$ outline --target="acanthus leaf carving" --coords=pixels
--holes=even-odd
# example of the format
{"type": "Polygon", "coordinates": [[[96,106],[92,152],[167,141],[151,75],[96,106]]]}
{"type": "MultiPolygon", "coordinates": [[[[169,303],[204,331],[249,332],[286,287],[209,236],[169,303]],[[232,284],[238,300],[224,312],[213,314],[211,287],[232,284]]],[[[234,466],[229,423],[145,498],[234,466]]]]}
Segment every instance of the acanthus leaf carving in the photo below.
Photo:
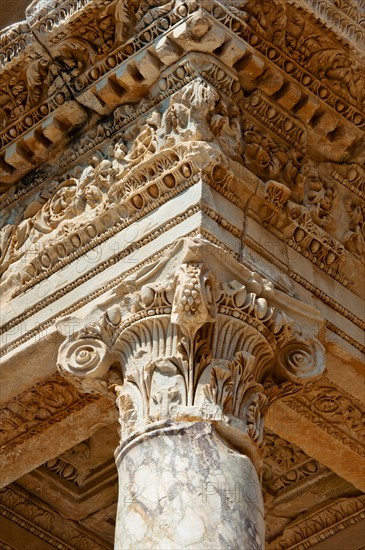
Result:
{"type": "Polygon", "coordinates": [[[255,374],[255,358],[240,351],[236,356],[234,360],[229,362],[226,366],[213,366],[211,370],[211,377],[210,384],[204,387],[204,392],[211,403],[219,406],[224,414],[232,415],[242,420],[246,423],[246,430],[249,437],[260,445],[263,440],[263,432],[264,424],[263,419],[268,404],[264,386],[257,381],[255,374]]]}
{"type": "Polygon", "coordinates": [[[120,412],[121,434],[123,441],[152,423],[197,419],[232,424],[231,429],[239,431],[246,442],[251,441],[258,449],[262,443],[264,419],[269,404],[274,400],[289,394],[321,375],[324,369],[323,348],[316,338],[307,338],[289,316],[277,307],[270,304],[270,297],[275,292],[271,284],[251,271],[244,283],[234,280],[222,281],[206,260],[208,248],[197,239],[183,239],[176,247],[180,255],[180,266],[166,276],[156,277],[158,264],[163,271],[172,255],[172,251],[153,268],[154,280],[148,282],[143,270],[122,285],[122,301],[109,308],[96,326],[90,325],[77,334],[76,340],[70,337],[60,348],[59,361],[61,370],[79,378],[84,375],[83,389],[87,387],[86,379],[90,376],[92,391],[97,391],[95,383],[98,379],[115,391],[120,412]],[[113,383],[110,376],[111,359],[121,365],[113,383]]]}

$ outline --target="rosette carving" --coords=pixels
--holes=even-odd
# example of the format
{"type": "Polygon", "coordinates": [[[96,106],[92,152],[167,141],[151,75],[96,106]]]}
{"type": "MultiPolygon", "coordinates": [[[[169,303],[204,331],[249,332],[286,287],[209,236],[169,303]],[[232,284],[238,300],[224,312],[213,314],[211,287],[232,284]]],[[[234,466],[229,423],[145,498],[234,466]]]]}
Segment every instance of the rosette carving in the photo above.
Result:
{"type": "Polygon", "coordinates": [[[109,349],[103,341],[90,337],[77,339],[76,341],[67,341],[62,344],[59,351],[58,360],[59,369],[65,374],[70,374],[79,377],[87,376],[93,378],[104,378],[108,371],[111,364],[111,359],[109,349]]]}
{"type": "Polygon", "coordinates": [[[296,340],[288,343],[279,350],[274,368],[275,375],[281,380],[287,380],[298,383],[303,383],[307,380],[316,378],[322,374],[324,370],[324,350],[322,345],[316,339],[310,342],[300,341],[296,340]]]}

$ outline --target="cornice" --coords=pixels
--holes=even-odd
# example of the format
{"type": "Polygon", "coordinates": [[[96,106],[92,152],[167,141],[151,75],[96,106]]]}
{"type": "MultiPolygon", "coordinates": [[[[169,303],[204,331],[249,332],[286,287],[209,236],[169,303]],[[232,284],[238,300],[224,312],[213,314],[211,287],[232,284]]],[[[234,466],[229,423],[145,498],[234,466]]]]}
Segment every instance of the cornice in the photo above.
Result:
{"type": "Polygon", "coordinates": [[[355,47],[358,52],[362,54],[365,35],[362,23],[363,21],[360,2],[355,1],[351,2],[344,0],[334,3],[328,0],[305,0],[304,4],[299,1],[294,1],[293,3],[304,8],[304,5],[310,14],[323,24],[325,28],[330,30],[336,35],[341,42],[345,41],[355,47]]]}
{"type": "Polygon", "coordinates": [[[34,536],[61,550],[107,550],[108,547],[97,537],[85,530],[76,523],[64,519],[59,516],[48,506],[30,495],[15,485],[12,485],[5,488],[0,491],[0,514],[15,524],[30,532],[34,536]]]}
{"type": "Polygon", "coordinates": [[[326,540],[330,544],[331,536],[365,519],[365,496],[359,496],[361,497],[345,498],[338,499],[306,515],[301,519],[290,524],[284,531],[283,535],[268,544],[268,550],[305,550],[326,540]]]}
{"type": "Polygon", "coordinates": [[[359,400],[331,381],[327,377],[322,380],[315,383],[310,390],[303,394],[293,397],[285,398],[284,404],[309,420],[317,427],[339,441],[344,445],[356,453],[361,457],[365,457],[365,452],[363,444],[364,436],[364,427],[362,421],[365,409],[364,403],[359,400]]]}
{"type": "MultiPolygon", "coordinates": [[[[226,29],[226,42],[233,39],[237,42],[236,48],[240,47],[252,57],[250,63],[262,67],[256,77],[258,87],[267,90],[265,79],[275,66],[285,73],[288,82],[298,81],[301,87],[308,85],[321,104],[325,100],[333,109],[331,116],[347,117],[351,124],[360,127],[365,121],[360,112],[350,105],[346,106],[346,98],[339,102],[339,96],[328,88],[323,80],[308,72],[264,36],[256,33],[247,22],[253,20],[243,11],[226,7],[218,2],[197,4],[193,9],[189,3],[185,8],[174,8],[153,14],[152,22],[141,13],[142,18],[138,24],[141,30],[136,36],[115,47],[112,38],[103,45],[99,53],[89,52],[92,66],[85,60],[80,61],[81,66],[76,77],[71,75],[76,69],[62,67],[57,69],[65,47],[69,56],[71,46],[60,35],[65,36],[67,28],[80,44],[85,38],[77,36],[78,25],[85,24],[88,18],[92,17],[96,8],[100,14],[100,21],[108,25],[108,36],[114,36],[114,2],[82,2],[76,3],[62,2],[47,15],[45,26],[40,20],[32,19],[31,28],[37,35],[37,44],[46,46],[45,56],[51,61],[41,61],[49,75],[58,73],[62,81],[68,83],[63,92],[59,90],[44,102],[22,115],[25,125],[22,131],[19,116],[14,131],[8,125],[2,137],[8,140],[20,132],[27,131],[19,158],[9,151],[4,158],[4,168],[9,171],[9,182],[15,181],[13,174],[22,158],[23,173],[34,168],[38,157],[24,152],[34,148],[39,150],[39,158],[44,163],[48,149],[54,154],[55,148],[66,141],[51,120],[54,115],[46,114],[56,109],[54,117],[64,124],[76,124],[75,129],[85,123],[85,115],[79,101],[106,114],[112,112],[117,106],[126,102],[133,77],[133,71],[128,73],[128,79],[124,81],[126,71],[121,67],[135,59],[140,66],[139,51],[148,59],[151,66],[156,63],[166,67],[164,60],[158,59],[159,51],[155,43],[159,36],[176,43],[175,27],[190,21],[197,9],[206,14],[214,24],[226,29]],[[106,111],[102,104],[108,103],[110,85],[114,89],[112,102],[106,111]],[[92,84],[89,92],[82,95],[89,74],[92,84]],[[34,136],[26,128],[30,128],[35,124],[39,126],[34,136]],[[40,118],[45,116],[49,122],[40,124],[40,118]],[[116,83],[119,79],[121,88],[118,93],[116,83]],[[68,89],[73,89],[70,96],[68,89]]],[[[10,65],[19,64],[32,46],[22,39],[24,29],[20,26],[10,28],[2,38],[7,52],[3,59],[9,59],[10,65]],[[21,46],[14,46],[21,40],[21,46]]],[[[155,69],[154,76],[143,77],[144,85],[150,86],[160,78],[160,69],[155,69]]],[[[249,59],[245,53],[233,68],[243,66],[241,77],[243,85],[245,81],[245,65],[249,59]]],[[[231,64],[225,54],[215,53],[223,63],[231,64]]],[[[280,8],[272,1],[269,8],[275,11],[280,8]]],[[[288,4],[286,17],[290,17],[292,7],[288,4]]],[[[141,87],[134,78],[135,93],[141,87]]],[[[281,100],[286,94],[283,87],[282,75],[281,100]]],[[[296,116],[301,120],[301,109],[297,109],[296,116]]],[[[195,44],[199,51],[203,46],[204,39],[200,45],[195,44]]],[[[353,128],[352,136],[360,136],[353,128]]],[[[320,131],[320,125],[316,125],[316,132],[320,131]]],[[[332,86],[332,81],[327,80],[327,84],[332,86]]],[[[37,14],[42,19],[46,15],[37,14]]]]}

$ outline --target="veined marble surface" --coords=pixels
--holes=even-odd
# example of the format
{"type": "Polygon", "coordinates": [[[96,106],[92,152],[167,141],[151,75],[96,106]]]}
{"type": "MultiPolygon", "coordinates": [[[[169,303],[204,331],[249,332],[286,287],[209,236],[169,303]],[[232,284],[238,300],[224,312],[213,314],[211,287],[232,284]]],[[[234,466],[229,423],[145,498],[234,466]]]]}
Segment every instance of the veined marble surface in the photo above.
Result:
{"type": "Polygon", "coordinates": [[[119,550],[205,549],[260,550],[264,547],[264,531],[263,508],[260,484],[255,470],[250,460],[225,444],[218,436],[213,425],[202,422],[177,424],[151,431],[121,451],[117,459],[119,475],[119,500],[116,526],[115,548],[119,550]]]}

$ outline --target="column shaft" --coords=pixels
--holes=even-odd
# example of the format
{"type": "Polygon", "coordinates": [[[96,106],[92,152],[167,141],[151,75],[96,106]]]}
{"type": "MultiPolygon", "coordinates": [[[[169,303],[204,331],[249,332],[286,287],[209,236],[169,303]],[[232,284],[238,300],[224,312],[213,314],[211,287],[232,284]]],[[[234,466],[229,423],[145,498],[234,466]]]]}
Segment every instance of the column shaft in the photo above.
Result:
{"type": "Polygon", "coordinates": [[[225,443],[218,435],[213,425],[206,422],[192,422],[152,427],[150,431],[125,444],[117,450],[117,463],[119,475],[119,495],[115,542],[115,549],[120,550],[204,549],[257,550],[264,548],[264,526],[261,487],[255,470],[249,458],[239,453],[225,443]]]}

